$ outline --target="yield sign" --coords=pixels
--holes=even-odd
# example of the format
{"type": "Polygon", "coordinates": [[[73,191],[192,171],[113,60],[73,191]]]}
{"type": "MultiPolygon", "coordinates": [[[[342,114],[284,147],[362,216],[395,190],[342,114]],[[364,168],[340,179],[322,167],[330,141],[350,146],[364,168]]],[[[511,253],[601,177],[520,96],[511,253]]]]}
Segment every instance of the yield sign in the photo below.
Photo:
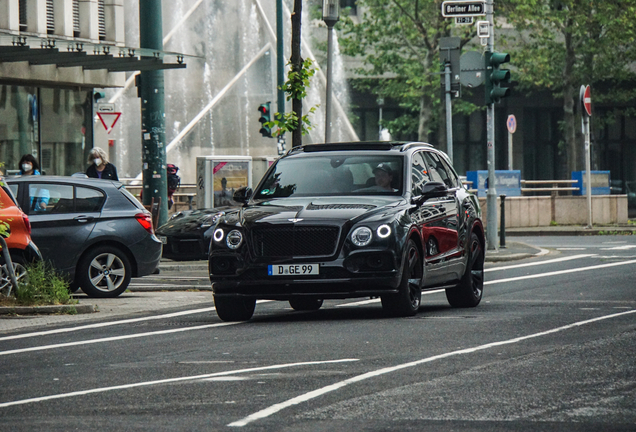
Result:
{"type": "Polygon", "coordinates": [[[97,115],[108,134],[110,134],[113,128],[120,117],[122,113],[120,112],[114,112],[108,113],[102,112],[98,112],[97,115]],[[110,122],[110,126],[106,125],[110,122]]]}

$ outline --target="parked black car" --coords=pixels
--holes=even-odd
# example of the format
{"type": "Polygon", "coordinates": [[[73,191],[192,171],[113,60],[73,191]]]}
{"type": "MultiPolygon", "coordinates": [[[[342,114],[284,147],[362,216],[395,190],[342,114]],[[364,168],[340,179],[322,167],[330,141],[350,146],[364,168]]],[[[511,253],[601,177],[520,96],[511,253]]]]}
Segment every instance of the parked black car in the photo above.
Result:
{"type": "Polygon", "coordinates": [[[395,143],[382,142],[307,145],[293,149],[271,166],[253,193],[246,187],[235,192],[234,200],[246,203],[239,210],[226,212],[218,221],[210,248],[209,269],[217,314],[224,321],[249,320],[254,313],[256,299],[287,300],[295,310],[317,310],[325,299],[380,296],[383,308],[395,316],[410,316],[418,312],[422,290],[445,288],[448,301],[453,307],[473,307],[479,304],[483,293],[484,231],[477,197],[464,188],[445,154],[424,143],[395,143]]]}
{"type": "Polygon", "coordinates": [[[43,176],[21,176],[6,180],[22,209],[28,214],[32,228],[31,237],[40,250],[45,261],[50,261],[57,270],[69,276],[73,288],[80,287],[88,296],[103,297],[116,297],[126,290],[131,278],[152,274],[157,267],[161,256],[162,244],[154,234],[150,213],[117,181],[71,177],[43,176]]]}
{"type": "Polygon", "coordinates": [[[162,257],[178,261],[187,260],[207,260],[212,236],[218,217],[223,214],[223,210],[212,208],[210,209],[186,210],[175,213],[167,223],[157,228],[156,232],[157,236],[164,244],[162,257]]]}

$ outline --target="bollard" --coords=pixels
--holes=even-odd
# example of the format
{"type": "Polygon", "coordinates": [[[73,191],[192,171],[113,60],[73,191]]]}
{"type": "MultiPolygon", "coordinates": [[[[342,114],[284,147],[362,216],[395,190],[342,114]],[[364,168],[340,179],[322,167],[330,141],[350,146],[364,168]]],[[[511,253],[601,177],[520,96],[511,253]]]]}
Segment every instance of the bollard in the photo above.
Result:
{"type": "Polygon", "coordinates": [[[507,195],[504,194],[500,195],[500,215],[501,213],[500,222],[500,248],[506,248],[505,225],[505,200],[506,196],[507,195]]]}

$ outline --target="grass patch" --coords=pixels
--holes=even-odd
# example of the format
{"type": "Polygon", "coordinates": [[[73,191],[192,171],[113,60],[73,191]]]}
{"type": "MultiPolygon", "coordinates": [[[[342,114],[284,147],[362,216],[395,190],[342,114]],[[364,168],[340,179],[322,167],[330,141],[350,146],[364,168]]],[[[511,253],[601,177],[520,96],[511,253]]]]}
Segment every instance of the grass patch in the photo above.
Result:
{"type": "Polygon", "coordinates": [[[49,265],[42,262],[26,265],[28,277],[23,279],[15,290],[12,290],[12,296],[0,298],[0,304],[4,306],[27,306],[50,305],[67,305],[76,304],[79,302],[73,299],[69,290],[69,283],[49,265]]]}

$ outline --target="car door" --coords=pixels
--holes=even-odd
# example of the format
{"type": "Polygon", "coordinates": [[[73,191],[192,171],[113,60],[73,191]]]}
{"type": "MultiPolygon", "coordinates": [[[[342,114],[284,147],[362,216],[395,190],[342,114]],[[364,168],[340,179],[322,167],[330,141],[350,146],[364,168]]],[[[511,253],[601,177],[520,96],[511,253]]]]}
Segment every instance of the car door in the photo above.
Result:
{"type": "Polygon", "coordinates": [[[91,233],[100,214],[99,210],[104,200],[104,194],[98,190],[66,184],[30,182],[27,186],[28,212],[32,228],[32,239],[39,248],[45,261],[50,261],[56,269],[65,272],[72,272],[86,241],[91,233]]]}
{"type": "Polygon", "coordinates": [[[457,200],[457,192],[459,185],[443,164],[440,156],[431,151],[423,151],[422,155],[428,169],[429,176],[432,181],[443,182],[449,190],[445,196],[433,198],[426,201],[423,206],[430,215],[430,222],[424,231],[427,253],[426,267],[427,284],[442,284],[459,278],[461,274],[461,251],[459,247],[458,218],[459,204],[457,200]]]}

